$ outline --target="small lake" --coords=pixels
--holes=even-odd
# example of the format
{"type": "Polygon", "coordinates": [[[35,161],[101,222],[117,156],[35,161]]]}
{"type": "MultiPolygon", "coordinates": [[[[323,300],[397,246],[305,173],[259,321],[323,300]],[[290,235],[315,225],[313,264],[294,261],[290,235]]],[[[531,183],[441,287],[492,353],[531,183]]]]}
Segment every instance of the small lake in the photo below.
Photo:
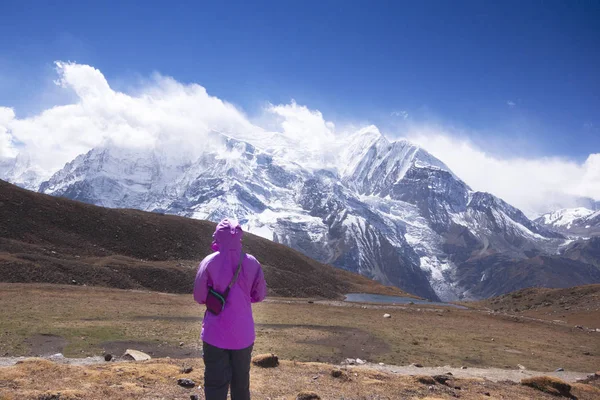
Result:
{"type": "Polygon", "coordinates": [[[406,297],[400,297],[372,294],[360,293],[353,293],[345,295],[345,301],[349,302],[366,303],[393,304],[408,304],[412,302],[416,305],[420,304],[427,305],[444,306],[462,309],[467,309],[467,307],[449,303],[422,300],[406,297]]]}

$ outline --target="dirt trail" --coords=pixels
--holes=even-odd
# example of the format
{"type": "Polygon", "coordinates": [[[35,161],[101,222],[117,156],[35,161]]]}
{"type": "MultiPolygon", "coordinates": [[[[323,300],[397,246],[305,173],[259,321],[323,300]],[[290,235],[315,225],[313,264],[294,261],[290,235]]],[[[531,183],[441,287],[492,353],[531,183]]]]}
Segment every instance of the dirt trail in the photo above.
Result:
{"type": "MultiPolygon", "coordinates": [[[[359,369],[372,370],[395,374],[402,376],[428,375],[432,376],[450,373],[456,378],[481,378],[496,382],[506,381],[519,382],[523,379],[535,376],[553,376],[561,379],[567,382],[574,383],[576,380],[586,378],[590,373],[568,371],[556,372],[546,372],[526,370],[511,370],[495,368],[472,368],[464,369],[446,366],[444,367],[426,367],[383,365],[367,363],[363,365],[357,365],[347,366],[348,370],[359,369]]],[[[106,363],[102,357],[74,358],[67,358],[58,356],[42,357],[59,364],[78,365],[93,365],[106,363]]],[[[27,359],[27,357],[0,357],[0,367],[9,367],[27,359]]],[[[119,360],[118,363],[129,363],[133,361],[127,361],[119,360]]]]}

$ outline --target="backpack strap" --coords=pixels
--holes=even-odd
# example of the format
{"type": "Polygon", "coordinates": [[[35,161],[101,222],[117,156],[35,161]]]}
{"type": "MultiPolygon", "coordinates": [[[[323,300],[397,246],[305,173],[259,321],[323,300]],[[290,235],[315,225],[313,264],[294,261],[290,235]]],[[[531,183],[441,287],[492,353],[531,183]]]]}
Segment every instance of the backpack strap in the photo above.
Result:
{"type": "Polygon", "coordinates": [[[231,281],[224,294],[224,296],[226,299],[231,289],[236,282],[239,276],[242,266],[243,260],[245,255],[242,251],[241,253],[238,267],[231,281]]]}

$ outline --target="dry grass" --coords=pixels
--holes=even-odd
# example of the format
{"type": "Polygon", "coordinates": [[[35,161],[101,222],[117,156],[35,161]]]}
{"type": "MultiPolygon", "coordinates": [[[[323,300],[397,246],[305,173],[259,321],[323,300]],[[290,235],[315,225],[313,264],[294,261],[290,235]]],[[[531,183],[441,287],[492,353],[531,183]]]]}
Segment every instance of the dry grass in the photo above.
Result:
{"type": "MultiPolygon", "coordinates": [[[[357,306],[345,307],[297,302],[273,302],[256,305],[254,309],[257,328],[256,354],[274,352],[283,360],[334,362],[338,363],[347,357],[359,358],[403,366],[417,362],[427,366],[487,366],[516,368],[517,364],[524,364],[528,369],[552,371],[559,367],[575,371],[595,371],[600,363],[600,334],[545,323],[529,322],[472,311],[426,309],[418,306],[382,310],[357,306]],[[392,319],[383,319],[383,312],[394,314],[392,319]]],[[[0,355],[35,355],[26,339],[39,334],[61,335],[68,343],[63,352],[69,356],[90,356],[102,354],[106,342],[125,341],[144,344],[164,355],[178,356],[177,351],[195,351],[199,348],[200,318],[204,309],[193,302],[191,296],[96,288],[42,285],[0,284],[0,355]]]]}
{"type": "MultiPolygon", "coordinates": [[[[32,359],[12,367],[0,368],[0,400],[40,399],[42,395],[60,394],[60,399],[85,399],[89,400],[110,399],[114,400],[178,398],[184,399],[195,393],[202,397],[201,388],[187,389],[179,387],[176,382],[179,377],[187,377],[201,384],[203,377],[203,367],[200,360],[189,360],[185,363],[194,367],[194,371],[184,376],[179,372],[183,362],[174,360],[155,360],[137,363],[109,363],[87,367],[80,366],[58,365],[45,360],[32,359]]],[[[475,380],[458,379],[453,381],[452,388],[446,385],[417,383],[412,377],[401,377],[374,371],[348,369],[349,380],[341,380],[330,376],[331,366],[317,363],[299,363],[283,361],[278,368],[270,369],[252,368],[251,387],[253,399],[295,399],[300,392],[314,392],[324,399],[425,399],[452,399],[458,396],[466,400],[487,398],[498,399],[551,399],[556,397],[522,385],[475,380]]],[[[581,400],[594,399],[600,392],[590,385],[575,385],[572,392],[581,400]]]]}
{"type": "Polygon", "coordinates": [[[521,381],[521,384],[527,386],[531,387],[540,391],[554,395],[568,397],[572,397],[571,390],[572,389],[571,385],[555,377],[543,376],[527,378],[521,381]]]}

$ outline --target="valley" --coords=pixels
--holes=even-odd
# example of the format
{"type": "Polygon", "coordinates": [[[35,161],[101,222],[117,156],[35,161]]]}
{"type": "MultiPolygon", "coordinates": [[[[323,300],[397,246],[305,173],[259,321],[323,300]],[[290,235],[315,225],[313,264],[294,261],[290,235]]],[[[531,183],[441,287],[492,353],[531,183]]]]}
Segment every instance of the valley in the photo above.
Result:
{"type": "MultiPolygon", "coordinates": [[[[433,393],[413,378],[427,373],[429,367],[455,367],[466,377],[456,377],[462,398],[477,399],[486,391],[497,397],[518,393],[519,398],[546,398],[532,389],[493,382],[493,371],[488,372],[490,380],[469,378],[469,369],[494,367],[527,378],[529,371],[539,371],[568,380],[568,375],[552,372],[559,368],[585,374],[595,371],[600,363],[600,333],[566,324],[557,324],[473,309],[462,310],[422,305],[391,306],[351,304],[328,300],[270,298],[267,302],[253,306],[258,330],[255,353],[275,353],[283,360],[280,369],[271,371],[256,369],[253,376],[253,393],[260,398],[261,394],[285,398],[303,389],[317,391],[326,399],[345,393],[351,399],[379,395],[383,398],[399,398],[391,393],[402,393],[409,398],[452,398],[451,390],[437,385],[433,393]],[[331,365],[338,365],[347,358],[359,358],[371,363],[372,367],[357,370],[350,382],[342,385],[328,376],[331,365]],[[394,365],[407,365],[420,363],[426,368],[397,368],[402,374],[394,373],[394,365]],[[378,372],[380,362],[392,367],[378,372]],[[528,369],[519,375],[519,365],[528,369]],[[384,312],[392,315],[390,319],[383,319],[384,312]],[[285,387],[275,382],[286,380],[285,387]]],[[[111,398],[150,398],[162,396],[183,396],[186,392],[171,383],[181,365],[195,366],[192,377],[201,383],[202,371],[198,339],[203,309],[193,302],[192,295],[65,285],[0,283],[0,357],[29,356],[47,356],[60,352],[69,357],[98,357],[108,352],[120,358],[125,348],[139,349],[160,358],[144,363],[105,363],[102,358],[93,365],[79,367],[38,362],[0,368],[0,398],[35,398],[45,392],[72,392],[72,399],[82,398],[81,390],[65,377],[70,374],[84,374],[83,380],[89,388],[102,388],[99,393],[111,393],[111,398]],[[19,378],[20,371],[37,378],[35,384],[26,377],[19,378]]],[[[580,399],[592,399],[596,395],[592,386],[581,385],[580,399]]],[[[84,398],[95,399],[89,392],[84,398]]]]}

